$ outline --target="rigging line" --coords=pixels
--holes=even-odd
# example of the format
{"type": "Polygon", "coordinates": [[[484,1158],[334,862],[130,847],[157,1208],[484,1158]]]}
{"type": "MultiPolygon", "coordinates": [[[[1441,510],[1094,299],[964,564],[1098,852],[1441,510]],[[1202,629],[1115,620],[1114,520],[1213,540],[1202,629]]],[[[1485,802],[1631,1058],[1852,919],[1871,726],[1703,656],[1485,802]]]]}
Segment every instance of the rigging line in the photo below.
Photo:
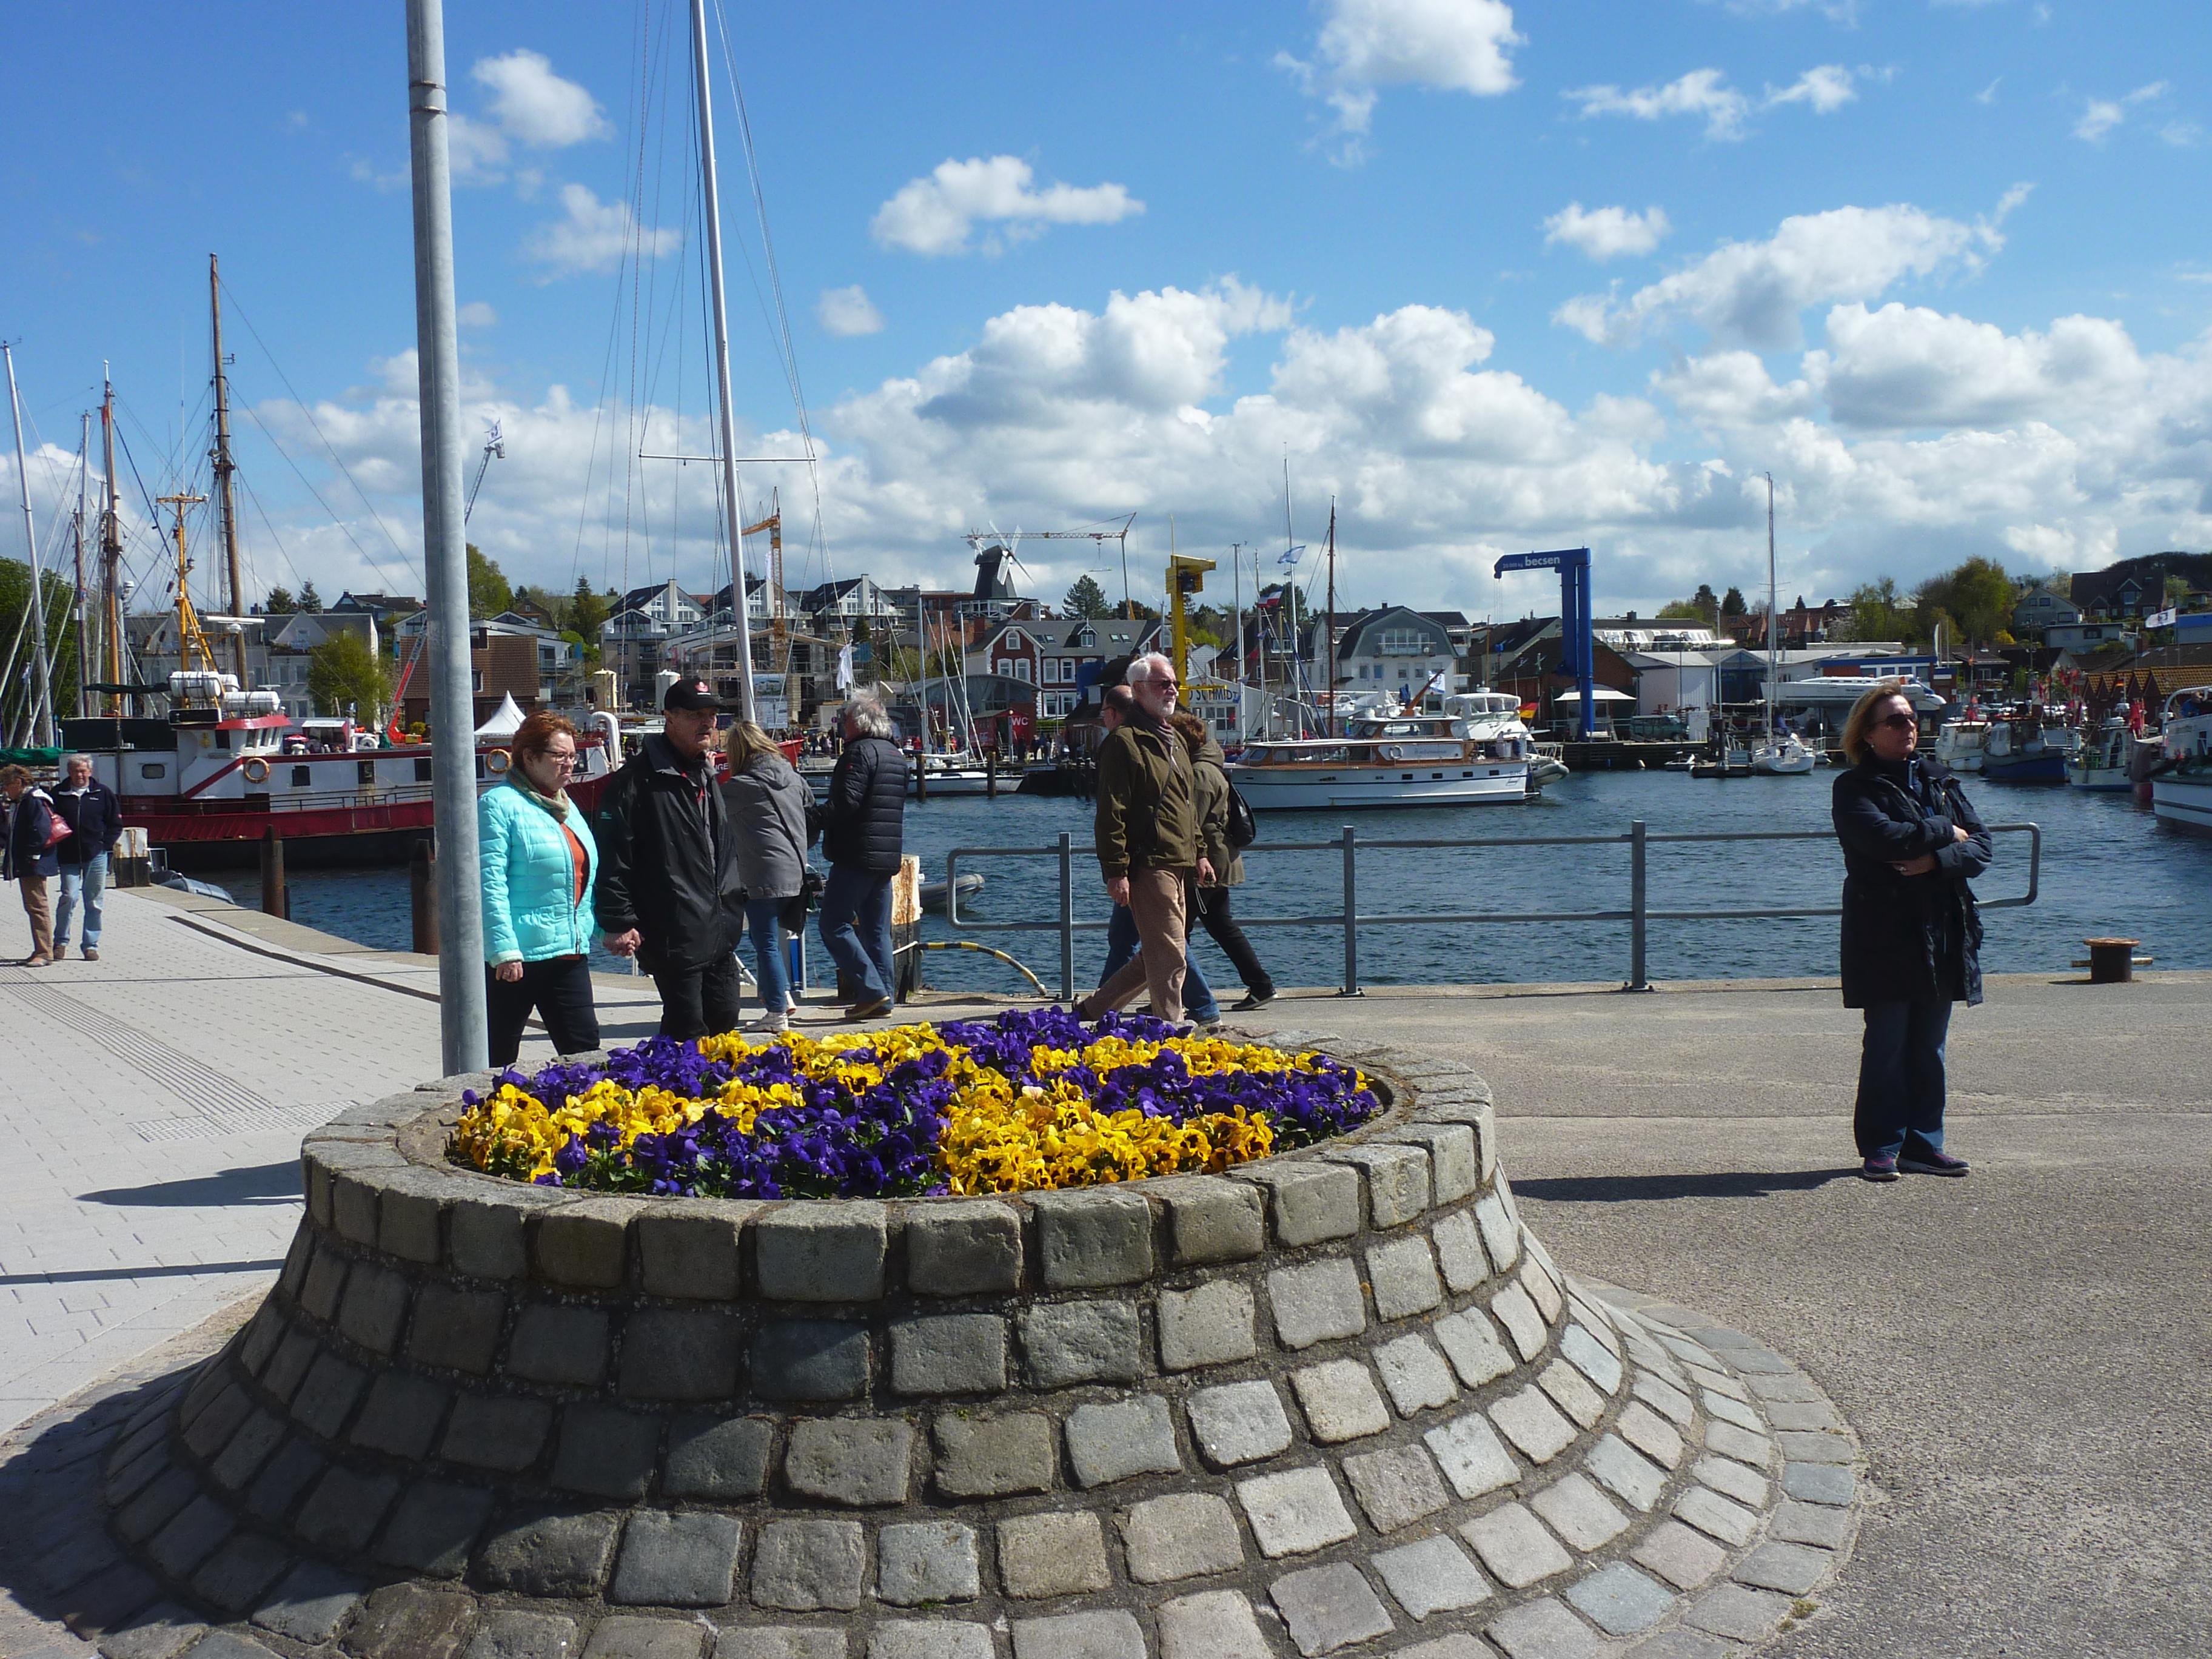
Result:
{"type": "Polygon", "coordinates": [[[623,547],[627,564],[631,540],[637,483],[637,410],[639,312],[643,301],[642,269],[646,118],[650,87],[649,35],[651,14],[650,0],[641,0],[636,46],[638,73],[636,101],[633,107],[633,125],[636,137],[636,160],[629,208],[629,226],[626,252],[630,270],[630,329],[627,426],[629,436],[624,459],[623,547]]]}
{"type": "MultiPolygon", "coordinates": [[[[220,279],[223,292],[232,299],[234,307],[280,379],[330,456],[368,509],[371,518],[411,575],[415,562],[384,522],[373,502],[327,439],[307,401],[299,394],[258,333],[228,279],[220,279]]],[[[257,419],[256,423],[266,434],[268,428],[257,419]]]]}
{"type": "Polygon", "coordinates": [[[261,519],[286,568],[295,582],[304,583],[301,571],[285,547],[263,504],[249,482],[240,478],[238,482],[261,519]]]}
{"type": "MultiPolygon", "coordinates": [[[[398,585],[393,583],[391,573],[354,535],[347,523],[335,511],[247,403],[236,407],[250,419],[276,451],[363,560],[393,592],[401,591],[398,585]]],[[[411,563],[407,568],[410,576],[412,573],[411,563]]]]}

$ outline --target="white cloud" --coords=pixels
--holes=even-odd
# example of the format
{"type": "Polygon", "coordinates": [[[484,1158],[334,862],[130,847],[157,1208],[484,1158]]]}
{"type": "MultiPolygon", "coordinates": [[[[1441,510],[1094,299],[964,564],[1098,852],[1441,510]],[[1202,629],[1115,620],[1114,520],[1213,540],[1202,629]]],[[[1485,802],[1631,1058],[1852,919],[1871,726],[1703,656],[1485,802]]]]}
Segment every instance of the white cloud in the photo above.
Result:
{"type": "Polygon", "coordinates": [[[1818,114],[1826,114],[1856,99],[1853,73],[1842,64],[1819,65],[1804,72],[1792,86],[1780,90],[1769,89],[1764,103],[1769,108],[1795,103],[1805,103],[1818,114]]]}
{"type": "Polygon", "coordinates": [[[1707,136],[1718,140],[1741,137],[1750,107],[1747,95],[1727,85],[1723,73],[1715,68],[1693,70],[1668,83],[1624,91],[1616,85],[1595,85],[1566,90],[1562,95],[1578,105],[1583,118],[1612,113],[1648,121],[1678,115],[1692,115],[1705,120],[1707,136]]]}
{"type": "Polygon", "coordinates": [[[1812,386],[1802,378],[1783,386],[1775,382],[1760,356],[1748,350],[1733,349],[1704,355],[1652,374],[1652,386],[1699,425],[1708,428],[1732,428],[1760,426],[1804,415],[1813,409],[1816,401],[1812,386]]]}
{"type": "Polygon", "coordinates": [[[1614,205],[1584,210],[1578,201],[1544,221],[1547,245],[1565,242],[1601,262],[1620,256],[1649,254],[1672,229],[1666,214],[1656,205],[1638,213],[1614,205]]]}
{"type": "Polygon", "coordinates": [[[1724,72],[1711,67],[1692,70],[1671,82],[1625,90],[1611,83],[1567,89],[1561,95],[1578,106],[1582,118],[1613,115],[1654,121],[1680,115],[1704,119],[1707,137],[1721,142],[1744,138],[1752,113],[1802,103],[1818,114],[1828,114],[1856,98],[1855,73],[1842,64],[1827,64],[1809,69],[1788,88],[1769,88],[1758,101],[1728,83],[1724,72]]]}
{"type": "Polygon", "coordinates": [[[1142,212],[1145,206],[1117,182],[1083,187],[1056,184],[1036,190],[1030,165],[1016,156],[1004,155],[941,162],[928,176],[911,180],[880,206],[872,222],[872,234],[883,246],[931,256],[968,252],[969,234],[978,223],[994,227],[984,245],[987,252],[1037,235],[1052,224],[1109,224],[1142,212]]]}
{"type": "Polygon", "coordinates": [[[1400,85],[1420,86],[1483,96],[1502,94],[1516,88],[1510,53],[1524,39],[1514,32],[1511,7],[1502,0],[1317,0],[1324,16],[1311,61],[1279,53],[1277,64],[1291,72],[1304,89],[1324,98],[1335,115],[1338,131],[1350,136],[1365,133],[1382,88],[1400,85]]]}
{"type": "Polygon", "coordinates": [[[2033,419],[2061,419],[2141,392],[2145,365],[2124,327],[2108,319],[2078,315],[2058,319],[2047,331],[2008,335],[1990,324],[1892,302],[1871,313],[1862,304],[1838,305],[1826,318],[1827,351],[1808,354],[1807,367],[1838,422],[1856,428],[1911,428],[2007,426],[2033,419]]]}
{"type": "Polygon", "coordinates": [[[461,327],[484,328],[495,326],[499,319],[496,311],[489,303],[483,301],[471,301],[461,305],[457,313],[457,319],[461,327]]]}
{"type": "Polygon", "coordinates": [[[1905,277],[1978,269],[1984,255],[2002,248],[2001,222],[2025,197],[2026,186],[2014,186],[1990,218],[1971,224],[1933,216],[1914,206],[1848,207],[1784,219],[1773,237],[1763,241],[1725,244],[1692,264],[1617,301],[1613,296],[1583,295],[1559,307],[1553,319],[1601,343],[1624,344],[1662,325],[1685,320],[1701,325],[1720,343],[1773,350],[1796,343],[1800,313],[1817,303],[1874,298],[1905,277]]]}
{"type": "Polygon", "coordinates": [[[826,332],[837,337],[863,336],[880,332],[885,325],[884,317],[860,284],[823,290],[817,301],[817,318],[826,332]]]}
{"type": "Polygon", "coordinates": [[[2000,76],[1993,80],[1975,95],[1975,101],[1984,106],[1992,106],[1996,102],[1998,91],[2003,77],[2000,76]]]}
{"type": "Polygon", "coordinates": [[[537,229],[525,242],[521,252],[532,261],[550,267],[550,276],[612,270],[633,248],[643,258],[671,253],[680,243],[678,234],[672,228],[642,229],[624,202],[602,203],[589,188],[579,184],[563,185],[559,193],[564,216],[537,229]]]}
{"type": "Polygon", "coordinates": [[[546,56],[524,48],[502,55],[482,59],[471,69],[471,78],[491,91],[491,114],[506,136],[523,144],[543,148],[561,148],[610,136],[612,130],[586,88],[555,73],[546,56]]]}
{"type": "Polygon", "coordinates": [[[2169,89],[2169,83],[2162,81],[2147,84],[2118,99],[2089,99],[2073,129],[2074,136],[2087,142],[2100,143],[2114,129],[2124,123],[2130,110],[2142,104],[2161,98],[2169,89]]]}
{"type": "MultiPolygon", "coordinates": [[[[454,182],[461,184],[492,184],[502,179],[510,153],[506,137],[496,126],[477,121],[457,112],[447,116],[448,165],[454,182]]],[[[398,174],[399,184],[410,182],[408,173],[398,174]]]]}

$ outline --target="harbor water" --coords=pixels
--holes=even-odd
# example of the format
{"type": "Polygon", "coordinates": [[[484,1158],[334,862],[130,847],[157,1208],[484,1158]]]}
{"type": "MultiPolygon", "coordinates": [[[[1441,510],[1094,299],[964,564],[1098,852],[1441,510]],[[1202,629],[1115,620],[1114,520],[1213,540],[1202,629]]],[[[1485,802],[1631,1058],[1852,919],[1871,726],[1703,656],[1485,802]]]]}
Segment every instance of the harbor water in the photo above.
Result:
{"type": "MultiPolygon", "coordinates": [[[[1826,831],[1832,770],[1805,777],[1710,781],[1670,772],[1588,773],[1560,781],[1526,805],[1344,814],[1264,814],[1234,904],[1242,919],[1337,913],[1343,861],[1335,841],[1348,821],[1357,834],[1360,914],[1626,909],[1631,895],[1627,845],[1395,849],[1364,843],[1405,840],[1623,835],[1640,817],[1650,833],[1826,831]],[[1320,842],[1325,851],[1274,851],[1291,842],[1320,842]]],[[[2127,796],[1968,780],[1969,793],[1988,823],[2037,823],[2043,832],[2039,891],[2033,905],[1985,912],[1987,971],[2068,974],[2088,935],[2131,935],[2161,968],[2212,969],[2212,840],[2173,830],[2127,796]]],[[[1364,927],[1358,944],[1364,984],[1624,981],[1631,962],[1626,922],[1364,927]]],[[[1832,905],[1838,902],[1842,859],[1832,839],[1650,845],[1647,903],[1654,910],[1832,905]]],[[[921,858],[925,879],[942,879],[951,848],[1052,847],[1063,830],[1074,837],[1077,919],[1103,921],[1107,908],[1090,844],[1091,809],[1085,801],[1008,795],[909,803],[906,849],[921,858]]],[[[1833,975],[1838,927],[1833,918],[1650,923],[1647,972],[1656,981],[1833,975]]],[[[292,877],[293,920],[377,948],[407,950],[411,933],[405,870],[301,871],[292,877]]],[[[1057,858],[963,857],[960,869],[985,876],[985,891],[962,908],[978,921],[1051,921],[1058,915],[1057,858]]],[[[1334,925],[1253,929],[1259,952],[1283,986],[1334,986],[1342,981],[1342,929],[1334,925]]],[[[941,914],[924,919],[926,939],[974,939],[1019,958],[1056,990],[1060,953],[1056,932],[957,933],[941,914]]],[[[932,986],[1012,993],[1029,988],[1012,968],[977,952],[930,951],[924,975],[932,986]]],[[[2027,890],[2029,836],[1998,835],[1996,862],[1976,888],[1984,902],[2027,890]]],[[[1095,983],[1103,932],[1078,933],[1078,987],[1095,983]]],[[[1224,992],[1237,983],[1224,957],[1200,936],[1200,963],[1224,992]]],[[[242,904],[258,902],[258,876],[243,872],[220,878],[242,904]]],[[[826,972],[818,941],[810,941],[813,983],[826,972]]]]}

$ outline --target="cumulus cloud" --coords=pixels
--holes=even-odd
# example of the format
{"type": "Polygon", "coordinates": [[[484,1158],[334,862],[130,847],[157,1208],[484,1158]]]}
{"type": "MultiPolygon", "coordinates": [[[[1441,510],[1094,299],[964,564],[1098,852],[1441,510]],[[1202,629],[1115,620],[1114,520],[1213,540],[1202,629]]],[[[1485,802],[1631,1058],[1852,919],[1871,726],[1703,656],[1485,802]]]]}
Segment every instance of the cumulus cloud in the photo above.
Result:
{"type": "Polygon", "coordinates": [[[664,228],[647,229],[640,226],[625,202],[602,203],[585,185],[568,184],[559,192],[563,216],[535,230],[522,246],[525,258],[549,268],[547,278],[612,270],[633,247],[641,258],[658,257],[674,251],[681,240],[676,230],[664,228]]]}
{"type": "Polygon", "coordinates": [[[1902,204],[1875,209],[1848,207],[1784,219],[1772,237],[1763,241],[1724,244],[1697,262],[1626,297],[1580,295],[1556,311],[1554,319],[1600,343],[1626,344],[1660,325],[1686,320],[1705,328],[1717,342],[1771,350],[1792,345],[1798,337],[1800,314],[1812,304],[1875,298],[1906,276],[1927,276],[1977,269],[1985,256],[2002,247],[2002,221],[2025,197],[2027,186],[2015,186],[1990,218],[1969,224],[1902,204]]]}
{"type": "Polygon", "coordinates": [[[491,92],[491,115],[505,136],[523,144],[542,148],[561,148],[611,136],[612,130],[588,89],[555,73],[549,59],[538,52],[521,48],[504,55],[481,59],[471,69],[471,78],[491,92]]]}
{"type": "Polygon", "coordinates": [[[1805,415],[1814,408],[1817,398],[1809,382],[1802,378],[1778,386],[1762,358],[1750,350],[1729,349],[1700,356],[1652,374],[1652,386],[1702,428],[1723,429],[1758,427],[1805,415]]]}
{"type": "Polygon", "coordinates": [[[1827,351],[1808,354],[1807,367],[1838,421],[1852,427],[1902,428],[2007,425],[2087,410],[2141,390],[2145,365],[2126,331],[2117,322],[2078,314],[2059,319],[2045,333],[2029,330],[2014,336],[1968,318],[1893,302],[1871,312],[1860,302],[1837,306],[1826,318],[1827,351]]]}
{"type": "Polygon", "coordinates": [[[1544,221],[1547,245],[1565,242],[1600,262],[1620,256],[1650,253],[1672,229],[1666,214],[1656,205],[1638,213],[1614,205],[1585,210],[1578,201],[1544,221]]]}
{"type": "Polygon", "coordinates": [[[1759,100],[1729,84],[1723,71],[1708,67],[1692,70],[1671,82],[1625,90],[1617,85],[1601,84],[1568,89],[1561,94],[1577,106],[1583,118],[1609,114],[1652,121],[1683,115],[1704,120],[1708,138],[1731,142],[1747,136],[1749,118],[1754,112],[1802,103],[1819,114],[1828,114],[1856,98],[1854,72],[1838,64],[1809,69],[1787,88],[1769,88],[1759,100]]]}
{"type": "Polygon", "coordinates": [[[483,328],[495,326],[498,320],[497,312],[489,303],[483,301],[471,301],[461,305],[457,311],[457,319],[461,326],[483,328]]]}
{"type": "Polygon", "coordinates": [[[1118,182],[1083,187],[1058,184],[1035,189],[1033,167],[1018,156],[1004,155],[942,162],[927,176],[911,180],[880,206],[872,222],[872,234],[881,246],[931,256],[968,252],[971,232],[979,224],[990,227],[983,251],[997,252],[1005,245],[1035,237],[1054,224],[1109,224],[1143,212],[1145,205],[1118,182]]]}
{"type": "Polygon", "coordinates": [[[1319,0],[1324,20],[1310,60],[1279,53],[1276,60],[1309,94],[1322,97],[1334,112],[1338,131],[1349,136],[1366,133],[1382,89],[1407,84],[1480,95],[1500,95],[1516,88],[1510,53],[1524,39],[1514,31],[1511,7],[1502,0],[1319,0]]]}
{"type": "Polygon", "coordinates": [[[885,319],[860,284],[823,290],[817,302],[817,318],[826,332],[842,337],[869,335],[883,331],[885,319]]]}

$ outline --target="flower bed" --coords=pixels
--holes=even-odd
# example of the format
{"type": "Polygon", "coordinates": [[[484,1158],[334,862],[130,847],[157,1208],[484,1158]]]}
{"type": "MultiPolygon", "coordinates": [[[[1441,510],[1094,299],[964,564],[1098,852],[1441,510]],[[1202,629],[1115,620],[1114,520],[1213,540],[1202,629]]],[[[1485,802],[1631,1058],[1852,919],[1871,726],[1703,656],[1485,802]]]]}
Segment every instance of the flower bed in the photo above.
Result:
{"type": "Polygon", "coordinates": [[[597,1064],[555,1063],[531,1075],[506,1071],[487,1095],[470,1094],[447,1151],[454,1161],[490,1173],[552,1186],[602,1191],[773,1199],[970,1194],[1074,1187],[1224,1168],[1339,1134],[1381,1109],[1360,1073],[1331,1058],[1187,1034],[1156,1018],[1111,1015],[1089,1026],[1066,1008],[1051,1008],[968,1021],[813,1037],[793,1033],[754,1043],[734,1033],[689,1042],[656,1036],[597,1064]]]}

